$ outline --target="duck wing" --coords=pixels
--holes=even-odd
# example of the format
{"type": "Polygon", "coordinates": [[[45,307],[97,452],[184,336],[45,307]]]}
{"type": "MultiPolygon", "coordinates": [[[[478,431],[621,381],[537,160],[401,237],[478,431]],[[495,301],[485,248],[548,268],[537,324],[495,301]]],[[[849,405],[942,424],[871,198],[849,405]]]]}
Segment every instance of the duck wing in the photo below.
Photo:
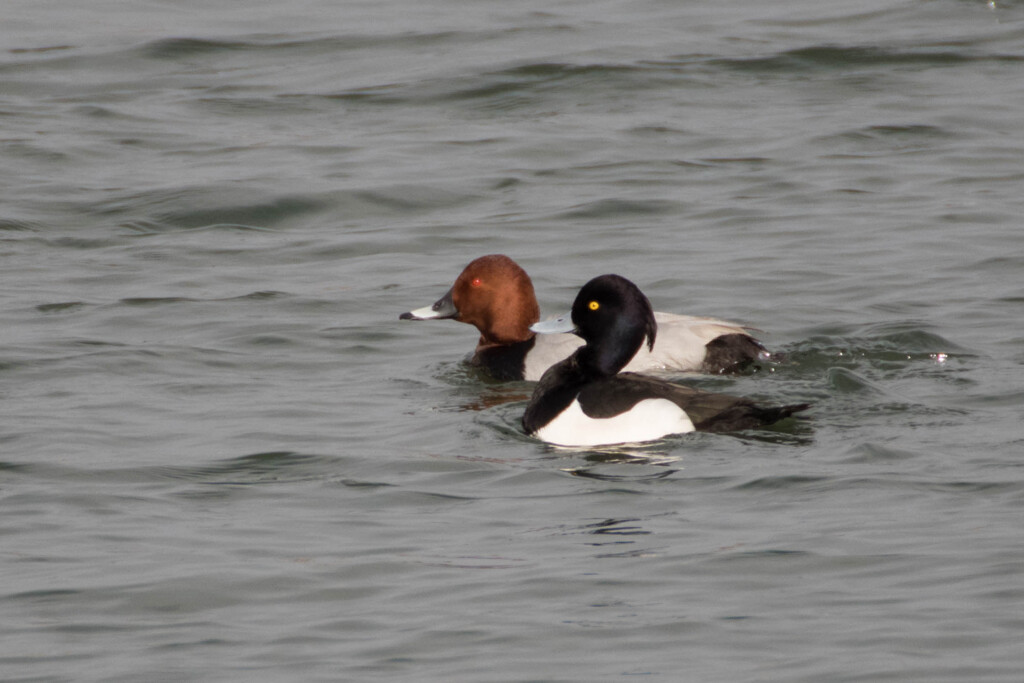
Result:
{"type": "Polygon", "coordinates": [[[654,313],[658,325],[657,338],[653,351],[648,351],[647,347],[642,347],[626,367],[625,371],[640,372],[662,369],[668,369],[715,374],[737,372],[759,359],[766,349],[750,334],[751,330],[739,324],[714,318],[659,312],[654,313]]]}
{"type": "Polygon", "coordinates": [[[586,415],[595,418],[608,418],[627,411],[642,400],[651,399],[668,399],[678,406],[687,414],[697,430],[714,432],[733,431],[766,426],[808,408],[810,404],[796,404],[787,406],[771,407],[761,406],[746,398],[707,392],[649,377],[630,373],[623,373],[587,384],[579,391],[578,400],[581,408],[586,415]]]}

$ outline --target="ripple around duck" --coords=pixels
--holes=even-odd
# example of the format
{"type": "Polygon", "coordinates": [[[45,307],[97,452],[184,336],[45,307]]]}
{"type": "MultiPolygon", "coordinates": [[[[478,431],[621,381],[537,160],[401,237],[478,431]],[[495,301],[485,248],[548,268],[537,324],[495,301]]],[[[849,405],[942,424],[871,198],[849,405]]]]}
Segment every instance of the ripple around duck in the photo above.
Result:
{"type": "Polygon", "coordinates": [[[214,464],[170,466],[164,465],[125,468],[87,469],[61,465],[7,462],[0,462],[0,469],[27,477],[48,480],[61,480],[107,484],[123,483],[140,484],[161,484],[169,481],[199,484],[244,486],[335,479],[345,487],[368,488],[390,486],[386,483],[366,481],[340,475],[358,459],[340,456],[330,456],[290,451],[275,451],[256,453],[227,459],[214,464]]]}
{"type": "Polygon", "coordinates": [[[677,211],[678,207],[675,202],[663,200],[638,201],[618,199],[602,199],[587,204],[572,208],[562,214],[561,218],[571,220],[597,220],[620,219],[632,216],[669,214],[677,211]]]}
{"type": "Polygon", "coordinates": [[[183,468],[166,468],[159,470],[163,477],[206,483],[256,484],[271,481],[297,481],[322,478],[325,474],[336,472],[339,465],[339,458],[291,451],[272,451],[241,456],[224,460],[215,465],[183,468]]]}
{"type": "Polygon", "coordinates": [[[0,220],[0,231],[9,232],[38,232],[46,229],[46,224],[31,221],[27,221],[9,218],[4,218],[0,220]]]}
{"type": "Polygon", "coordinates": [[[205,188],[179,188],[165,193],[148,193],[144,195],[130,196],[109,202],[96,208],[97,214],[122,215],[129,212],[137,214],[141,210],[149,208],[146,218],[130,219],[127,225],[136,227],[137,231],[159,232],[186,229],[209,229],[213,226],[235,229],[257,229],[277,226],[300,217],[323,211],[330,204],[321,198],[309,196],[283,196],[268,200],[265,196],[245,198],[238,197],[241,201],[235,203],[225,202],[225,194],[215,190],[211,191],[205,188]],[[188,209],[167,209],[171,205],[189,205],[188,209]]]}
{"type": "Polygon", "coordinates": [[[38,312],[46,314],[56,314],[69,312],[78,310],[88,307],[87,303],[80,301],[67,301],[65,302],[59,302],[44,304],[40,304],[35,307],[38,312]]]}
{"type": "Polygon", "coordinates": [[[975,54],[955,48],[922,46],[918,48],[902,49],[857,45],[847,46],[821,45],[788,50],[769,56],[746,58],[709,60],[710,63],[730,70],[798,75],[817,72],[825,73],[857,67],[872,67],[885,70],[895,67],[915,67],[923,69],[972,65],[982,62],[1011,64],[1024,63],[1024,56],[1013,54],[975,54]]]}
{"type": "Polygon", "coordinates": [[[833,392],[870,394],[878,397],[887,395],[885,387],[866,378],[848,369],[839,367],[831,367],[826,372],[826,379],[833,392]]]}
{"type": "Polygon", "coordinates": [[[931,366],[942,366],[948,362],[972,357],[971,351],[939,335],[907,323],[893,323],[863,328],[850,334],[836,335],[811,335],[804,340],[781,350],[785,359],[780,369],[799,368],[805,372],[825,370],[835,367],[850,369],[862,366],[884,370],[902,371],[923,361],[931,366]]]}
{"type": "Polygon", "coordinates": [[[626,464],[618,463],[613,465],[609,464],[580,467],[563,468],[564,471],[574,476],[583,478],[609,482],[639,482],[663,479],[671,476],[677,472],[679,468],[670,468],[641,464],[626,464]]]}
{"type": "Polygon", "coordinates": [[[268,232],[299,226],[307,226],[312,217],[325,213],[341,213],[349,220],[411,214],[421,215],[425,211],[449,209],[475,202],[480,198],[472,192],[452,191],[440,186],[425,184],[400,184],[305,194],[285,194],[268,197],[266,192],[258,192],[259,196],[251,196],[234,188],[206,188],[184,187],[167,190],[125,195],[106,200],[87,209],[97,216],[120,219],[122,227],[139,236],[196,231],[219,232],[268,232]]]}
{"type": "Polygon", "coordinates": [[[324,97],[350,104],[376,107],[394,105],[435,104],[456,104],[480,112],[510,112],[518,109],[552,105],[552,100],[572,92],[611,92],[620,97],[624,91],[649,89],[656,83],[679,80],[678,69],[653,63],[637,64],[580,64],[549,62],[539,62],[497,70],[438,77],[409,82],[397,82],[340,91],[324,97]]]}
{"type": "Polygon", "coordinates": [[[878,443],[866,442],[851,447],[846,453],[846,462],[860,464],[897,462],[927,456],[927,453],[897,448],[878,443]]]}
{"type": "MultiPolygon", "coordinates": [[[[891,476],[824,476],[802,475],[773,475],[745,481],[733,487],[739,491],[752,491],[756,490],[801,492],[815,494],[832,494],[837,492],[858,489],[876,492],[888,490],[907,493],[918,492],[953,494],[1019,495],[1024,489],[1024,483],[1016,481],[959,481],[933,480],[895,475],[891,476]]],[[[851,450],[862,455],[869,454],[867,460],[858,456],[848,462],[878,462],[879,454],[886,461],[914,458],[919,454],[868,444],[861,448],[851,450]]]]}
{"type": "MultiPolygon", "coordinates": [[[[314,55],[334,55],[347,52],[371,50],[375,52],[388,52],[392,50],[412,50],[441,46],[453,47],[462,44],[471,44],[500,38],[507,33],[500,30],[467,31],[438,30],[434,31],[410,31],[374,33],[347,33],[327,35],[313,35],[307,38],[299,38],[294,34],[262,33],[250,34],[231,40],[188,37],[158,39],[130,49],[129,52],[152,60],[169,61],[209,57],[216,59],[231,53],[242,53],[249,59],[263,55],[275,60],[314,55]]],[[[559,27],[537,27],[536,32],[560,31],[559,27]]]]}

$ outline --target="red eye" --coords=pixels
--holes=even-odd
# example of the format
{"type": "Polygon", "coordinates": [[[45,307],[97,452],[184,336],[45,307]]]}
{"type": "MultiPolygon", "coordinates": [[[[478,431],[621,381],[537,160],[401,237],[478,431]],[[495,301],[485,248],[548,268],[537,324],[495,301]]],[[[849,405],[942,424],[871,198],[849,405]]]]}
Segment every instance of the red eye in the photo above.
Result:
{"type": "Polygon", "coordinates": [[[482,283],[481,279],[477,277],[478,278],[474,278],[471,282],[471,286],[475,287],[479,287],[482,283]]]}

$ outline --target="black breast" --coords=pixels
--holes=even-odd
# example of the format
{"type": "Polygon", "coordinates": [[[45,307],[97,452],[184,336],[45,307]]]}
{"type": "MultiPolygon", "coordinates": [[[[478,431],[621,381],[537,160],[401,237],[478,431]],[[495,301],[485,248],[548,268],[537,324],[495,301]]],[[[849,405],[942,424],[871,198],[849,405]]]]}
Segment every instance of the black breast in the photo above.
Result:
{"type": "Polygon", "coordinates": [[[482,347],[478,347],[471,361],[472,364],[485,368],[490,375],[496,379],[509,381],[523,380],[525,376],[525,358],[527,354],[535,345],[536,337],[532,337],[528,340],[511,344],[482,347]]]}
{"type": "Polygon", "coordinates": [[[586,375],[579,366],[577,353],[549,368],[543,375],[535,388],[522,420],[525,431],[530,434],[545,426],[571,404],[587,381],[586,375]]]}

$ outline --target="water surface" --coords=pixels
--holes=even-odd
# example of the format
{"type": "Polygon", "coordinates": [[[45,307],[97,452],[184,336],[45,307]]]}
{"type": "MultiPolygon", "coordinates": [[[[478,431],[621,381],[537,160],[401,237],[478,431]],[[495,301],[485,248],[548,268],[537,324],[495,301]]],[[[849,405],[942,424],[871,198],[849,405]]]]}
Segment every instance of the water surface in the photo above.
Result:
{"type": "Polygon", "coordinates": [[[1024,5],[951,0],[858,3],[856,7],[811,3],[434,2],[148,3],[10,1],[0,33],[0,501],[3,523],[0,665],[7,681],[305,680],[586,681],[644,678],[705,681],[1018,681],[1021,668],[1024,481],[1021,452],[1024,286],[1022,282],[1024,5]],[[508,253],[532,274],[545,314],[562,312],[590,276],[615,271],[636,281],[660,310],[719,316],[753,325],[786,360],[745,377],[677,379],[770,402],[813,401],[810,421],[739,435],[684,435],[626,452],[564,452],[527,438],[517,425],[531,385],[493,383],[464,365],[477,335],[458,323],[399,323],[398,313],[435,301],[469,260],[486,253],[508,253]]]}

